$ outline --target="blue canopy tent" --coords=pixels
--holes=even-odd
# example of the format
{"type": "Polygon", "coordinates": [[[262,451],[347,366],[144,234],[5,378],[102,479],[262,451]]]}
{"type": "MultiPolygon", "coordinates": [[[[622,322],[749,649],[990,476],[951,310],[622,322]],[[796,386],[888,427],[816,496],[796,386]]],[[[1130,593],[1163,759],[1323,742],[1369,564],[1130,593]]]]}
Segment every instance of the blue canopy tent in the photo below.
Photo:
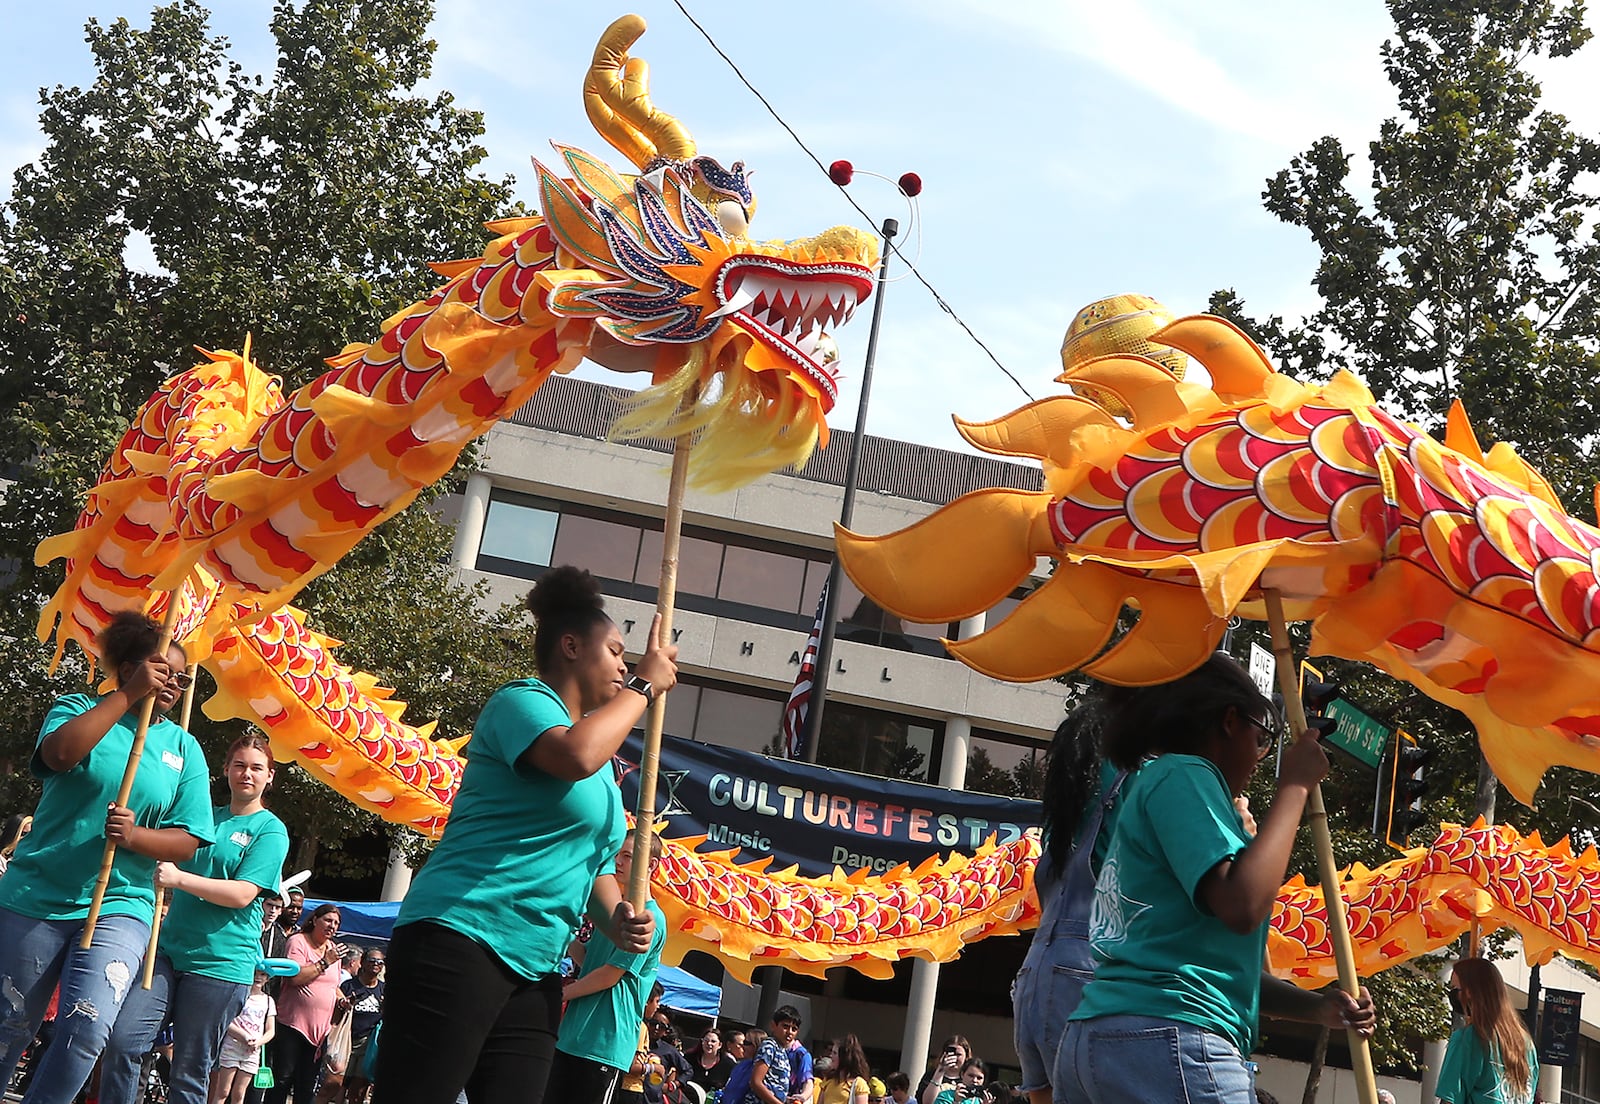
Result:
{"type": "MultiPolygon", "coordinates": [[[[364,942],[389,940],[401,902],[329,902],[307,898],[304,903],[307,914],[323,903],[336,904],[340,911],[340,938],[364,942]]],[[[720,1011],[721,988],[704,981],[679,968],[661,965],[657,977],[664,989],[663,1004],[672,1009],[714,1019],[720,1011]]]]}

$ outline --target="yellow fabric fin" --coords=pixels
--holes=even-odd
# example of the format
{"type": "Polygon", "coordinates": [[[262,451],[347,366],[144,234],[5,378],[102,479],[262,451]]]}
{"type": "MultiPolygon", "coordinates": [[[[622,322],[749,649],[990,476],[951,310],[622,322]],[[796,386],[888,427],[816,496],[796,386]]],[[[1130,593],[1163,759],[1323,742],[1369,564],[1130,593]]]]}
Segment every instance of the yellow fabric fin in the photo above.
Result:
{"type": "Polygon", "coordinates": [[[1447,417],[1447,423],[1444,441],[1446,446],[1481,464],[1486,462],[1479,442],[1472,428],[1463,404],[1459,398],[1452,401],[1447,417]]]}
{"type": "Polygon", "coordinates": [[[1091,425],[1121,428],[1107,412],[1092,402],[1076,396],[1059,395],[1033,402],[998,419],[986,422],[967,422],[958,417],[951,418],[959,433],[976,448],[997,455],[1027,457],[1052,462],[1061,467],[1069,466],[1072,460],[1071,436],[1082,426],[1091,425]]]}
{"type": "Polygon", "coordinates": [[[218,501],[228,503],[247,513],[265,509],[270,503],[303,480],[292,476],[283,477],[275,476],[253,469],[245,469],[210,478],[206,485],[207,494],[218,501]]]}
{"type": "Polygon", "coordinates": [[[1199,588],[1139,580],[1134,596],[1140,611],[1139,622],[1101,658],[1082,669],[1092,677],[1121,686],[1148,686],[1170,681],[1195,669],[1218,647],[1228,619],[1212,615],[1199,588]]]}
{"type": "Polygon", "coordinates": [[[1111,569],[1092,564],[1078,565],[1060,563],[1054,575],[1028,597],[999,624],[972,638],[944,642],[948,651],[967,666],[998,680],[1020,682],[1040,681],[1080,668],[1099,653],[1115,628],[1126,584],[1111,569]]]}
{"type": "MultiPolygon", "coordinates": [[[[522,216],[487,221],[484,225],[489,232],[497,236],[520,234],[526,230],[538,226],[543,220],[542,216],[522,216]]],[[[476,264],[481,262],[472,262],[476,264]]]]}
{"type": "Polygon", "coordinates": [[[960,620],[986,610],[1004,598],[1033,571],[1037,558],[1053,549],[1047,522],[1048,494],[995,488],[971,492],[909,527],[885,536],[865,537],[836,526],[836,543],[842,566],[861,591],[886,610],[911,621],[933,623],[960,620]]]}
{"type": "Polygon", "coordinates": [[[398,426],[415,418],[415,411],[412,406],[386,403],[339,385],[332,385],[311,400],[311,409],[324,424],[337,442],[373,426],[398,426]]]}
{"type": "Polygon", "coordinates": [[[1180,421],[1194,411],[1220,405],[1217,397],[1206,388],[1181,383],[1159,364],[1141,357],[1113,354],[1095,358],[1058,377],[1058,381],[1110,391],[1129,409],[1135,430],[1145,430],[1180,421]]]}
{"type": "Polygon", "coordinates": [[[1500,442],[1491,447],[1485,459],[1486,466],[1561,512],[1565,513],[1565,509],[1553,489],[1541,474],[1516,453],[1513,447],[1505,442],[1500,442]]]}
{"type": "Polygon", "coordinates": [[[1265,353],[1238,327],[1226,319],[1209,315],[1194,315],[1178,319],[1151,335],[1150,340],[1185,352],[1202,363],[1211,377],[1214,391],[1226,397],[1256,397],[1261,395],[1264,381],[1276,371],[1265,353]]]}
{"type": "Polygon", "coordinates": [[[483,264],[482,257],[438,262],[430,262],[427,267],[449,280],[473,271],[483,264]]]}

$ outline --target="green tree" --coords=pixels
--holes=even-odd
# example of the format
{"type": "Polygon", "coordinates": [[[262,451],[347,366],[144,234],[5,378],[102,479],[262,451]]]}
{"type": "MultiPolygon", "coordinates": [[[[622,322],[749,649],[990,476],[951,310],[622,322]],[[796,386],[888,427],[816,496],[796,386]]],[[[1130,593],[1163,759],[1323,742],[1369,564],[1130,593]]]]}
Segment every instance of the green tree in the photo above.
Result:
{"type": "Polygon", "coordinates": [[[1552,0],[1389,0],[1396,31],[1381,54],[1400,109],[1368,147],[1372,170],[1370,202],[1349,180],[1350,158],[1336,137],[1321,138],[1269,181],[1264,197],[1268,211],[1308,232],[1323,254],[1314,282],[1324,301],[1306,328],[1325,342],[1326,366],[1355,368],[1385,404],[1437,427],[1452,399],[1460,398],[1487,439],[1513,441],[1537,464],[1567,501],[1589,511],[1589,492],[1600,472],[1600,390],[1600,292],[1593,280],[1600,258],[1595,222],[1600,142],[1576,132],[1563,115],[1543,108],[1530,58],[1568,58],[1589,41],[1581,0],[1559,4],[1552,0]]]}
{"type": "MultiPolygon", "coordinates": [[[[1300,325],[1275,315],[1255,319],[1231,290],[1214,294],[1210,309],[1241,324],[1286,371],[1306,379],[1347,367],[1365,380],[1383,406],[1437,431],[1452,399],[1461,399],[1485,444],[1508,440],[1584,515],[1600,465],[1600,412],[1594,378],[1600,365],[1600,307],[1593,278],[1600,255],[1594,216],[1600,145],[1542,106],[1531,59],[1571,57],[1589,39],[1581,2],[1486,0],[1389,0],[1396,31],[1381,51],[1399,109],[1369,145],[1370,190],[1350,180],[1351,158],[1335,137],[1321,138],[1266,183],[1266,209],[1308,232],[1322,254],[1314,281],[1323,305],[1300,325]]],[[[1363,665],[1328,661],[1328,673],[1345,684],[1347,697],[1391,727],[1404,727],[1440,754],[1430,770],[1436,785],[1424,805],[1432,820],[1472,821],[1479,754],[1473,730],[1462,715],[1363,665]]],[[[1437,984],[1424,973],[1389,971],[1372,982],[1384,1017],[1375,1049],[1380,1063],[1410,1064],[1404,1050],[1418,1039],[1438,1037],[1446,1022],[1437,984]]],[[[1369,834],[1371,773],[1338,763],[1325,788],[1339,861],[1379,862],[1390,856],[1369,834]]],[[[1558,769],[1548,774],[1537,811],[1501,800],[1497,819],[1556,839],[1588,818],[1574,815],[1598,803],[1594,776],[1558,769]]],[[[1306,847],[1295,863],[1314,882],[1314,864],[1306,847]]]]}
{"type": "MultiPolygon", "coordinates": [[[[60,580],[60,565],[34,568],[31,551],[41,537],[67,529],[130,416],[164,377],[195,362],[193,344],[237,348],[253,332],[255,360],[296,387],[323,371],[322,358],[377,334],[379,322],[438,283],[425,262],[477,254],[485,238],[482,222],[512,213],[510,182],[482,176],[481,116],[455,107],[450,94],[420,95],[436,47],[425,35],[433,9],[427,0],[310,0],[277,3],[271,21],[277,66],[265,76],[245,72],[193,0],[156,7],[147,27],[90,21],[85,32],[97,73],[90,85],[40,91],[44,153],[17,173],[0,215],[0,460],[10,484],[0,505],[0,559],[8,569],[0,593],[0,658],[15,720],[0,737],[0,765],[13,767],[0,797],[11,807],[28,801],[28,782],[17,774],[48,701],[83,670],[71,663],[52,679],[32,629],[38,606],[60,580]],[[156,265],[129,263],[148,253],[156,265]]],[[[503,613],[484,626],[476,593],[458,585],[447,568],[448,535],[421,504],[387,524],[303,597],[314,623],[349,641],[343,657],[377,671],[414,705],[408,720],[442,717],[441,734],[461,734],[493,684],[526,663],[499,635],[515,622],[503,613]]],[[[319,839],[333,868],[343,842],[372,832],[377,824],[292,771],[280,775],[276,805],[302,839],[319,839]]],[[[195,722],[212,750],[238,730],[195,722]]]]}

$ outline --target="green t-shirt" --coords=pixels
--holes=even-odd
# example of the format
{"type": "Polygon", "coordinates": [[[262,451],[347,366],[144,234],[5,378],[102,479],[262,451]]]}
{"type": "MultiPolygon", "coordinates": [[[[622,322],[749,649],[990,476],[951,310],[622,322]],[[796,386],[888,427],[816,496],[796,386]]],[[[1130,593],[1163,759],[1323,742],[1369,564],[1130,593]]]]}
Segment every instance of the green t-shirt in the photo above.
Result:
{"type": "Polygon", "coordinates": [[[602,933],[597,930],[585,949],[582,977],[607,964],[623,970],[623,976],[612,987],[568,1002],[561,1021],[557,1050],[620,1070],[628,1070],[637,1049],[636,1040],[645,1002],[657,973],[666,935],[666,919],[655,901],[647,901],[647,908],[656,923],[649,951],[635,954],[620,950],[602,933]]]}
{"type": "Polygon", "coordinates": [[[1253,1049],[1258,1019],[1260,977],[1268,925],[1243,936],[1233,932],[1195,899],[1202,878],[1220,862],[1236,857],[1250,842],[1220,771],[1204,757],[1167,754],[1147,764],[1125,784],[1117,828],[1099,876],[1089,929],[1096,971],[1071,1019],[1082,1020],[1111,1015],[1150,1016],[1190,1023],[1230,1039],[1245,1056],[1253,1049]]]}
{"type": "Polygon", "coordinates": [[[443,838],[423,865],[401,907],[396,926],[431,919],[484,945],[516,973],[530,979],[553,975],[581,918],[597,874],[611,868],[626,833],[621,797],[608,766],[585,779],[569,783],[537,770],[518,766],[517,760],[545,731],[574,723],[560,698],[540,680],[527,678],[500,687],[484,706],[467,749],[468,760],[443,838]]]}
{"type": "MultiPolygon", "coordinates": [[[[0,880],[0,907],[37,919],[76,920],[87,916],[105,845],[105,812],[117,795],[139,721],[137,713],[125,713],[79,763],[67,771],[50,771],[36,750],[29,767],[43,786],[31,833],[20,843],[6,877],[0,880]]],[[[175,722],[153,717],[127,806],[143,828],[181,828],[205,845],[213,841],[208,775],[203,752],[195,739],[175,722]]],[[[101,914],[134,916],[148,922],[153,918],[155,861],[126,848],[117,848],[101,914]]],[[[85,694],[69,694],[55,701],[42,726],[38,742],[70,719],[92,709],[99,699],[85,694]]]]}
{"type": "Polygon", "coordinates": [[[1519,1095],[1506,1078],[1497,1047],[1492,1053],[1486,1051],[1474,1028],[1469,1025],[1456,1030],[1451,1034],[1438,1074],[1436,1096],[1449,1104],[1529,1104],[1533,1099],[1539,1068],[1537,1056],[1531,1044],[1528,1048],[1529,1078],[1528,1089],[1519,1095]]]}
{"type": "MultiPolygon", "coordinates": [[[[160,951],[170,959],[176,971],[249,985],[260,957],[261,901],[259,894],[246,908],[227,908],[178,890],[162,927],[160,951]]],[[[226,805],[214,808],[215,842],[199,850],[191,861],[181,864],[184,870],[208,878],[251,882],[265,892],[276,891],[288,849],[288,836],[283,822],[267,809],[235,817],[226,805]]]]}

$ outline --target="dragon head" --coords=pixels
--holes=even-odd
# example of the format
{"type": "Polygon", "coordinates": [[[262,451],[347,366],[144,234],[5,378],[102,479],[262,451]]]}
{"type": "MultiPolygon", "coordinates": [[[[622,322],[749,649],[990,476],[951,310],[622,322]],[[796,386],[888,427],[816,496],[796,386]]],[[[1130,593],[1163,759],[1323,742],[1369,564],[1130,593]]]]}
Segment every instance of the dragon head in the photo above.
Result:
{"type": "Polygon", "coordinates": [[[756,202],[742,161],[727,166],[698,152],[682,125],[649,102],[646,63],[627,54],[646,26],[636,15],[614,22],[598,44],[585,87],[585,104],[596,129],[640,171],[624,177],[581,149],[556,145],[564,173],[535,162],[542,211],[556,248],[556,263],[538,277],[549,312],[561,320],[590,322],[588,357],[619,371],[649,370],[656,385],[641,393],[631,416],[618,425],[622,435],[674,437],[697,432],[703,483],[737,485],[755,471],[803,462],[819,439],[826,441],[826,415],[838,397],[837,353],[831,335],[870,293],[879,244],[872,234],[842,226],[805,239],[759,242],[747,236],[756,202]]]}

